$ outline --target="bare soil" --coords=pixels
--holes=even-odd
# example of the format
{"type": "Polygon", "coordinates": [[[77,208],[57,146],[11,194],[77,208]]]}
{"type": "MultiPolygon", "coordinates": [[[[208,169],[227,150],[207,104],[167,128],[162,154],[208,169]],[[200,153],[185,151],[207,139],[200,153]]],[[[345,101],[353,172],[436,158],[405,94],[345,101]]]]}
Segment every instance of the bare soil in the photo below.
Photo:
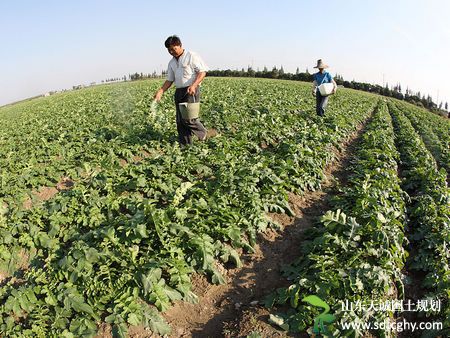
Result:
{"type": "Polygon", "coordinates": [[[24,202],[23,205],[24,209],[31,209],[35,203],[48,200],[50,199],[58,193],[58,189],[55,187],[42,187],[37,191],[32,191],[32,196],[27,198],[24,202]],[[32,201],[34,200],[35,202],[32,201]]]}
{"type": "Polygon", "coordinates": [[[207,139],[211,138],[216,137],[220,134],[219,133],[216,129],[212,128],[211,128],[207,130],[207,139]]]}
{"type": "MultiPolygon", "coordinates": [[[[0,287],[1,287],[11,280],[15,282],[21,279],[21,274],[29,268],[30,263],[30,259],[31,253],[27,249],[21,248],[13,258],[13,263],[16,270],[15,272],[11,274],[7,271],[0,270],[0,287]]],[[[35,250],[32,252],[35,253],[35,250]]]]}
{"type": "Polygon", "coordinates": [[[31,193],[31,196],[28,196],[23,203],[23,208],[27,210],[31,209],[35,204],[49,200],[55,196],[59,191],[69,190],[73,187],[75,183],[68,177],[62,177],[58,183],[53,187],[42,187],[37,191],[33,190],[31,193]]]}

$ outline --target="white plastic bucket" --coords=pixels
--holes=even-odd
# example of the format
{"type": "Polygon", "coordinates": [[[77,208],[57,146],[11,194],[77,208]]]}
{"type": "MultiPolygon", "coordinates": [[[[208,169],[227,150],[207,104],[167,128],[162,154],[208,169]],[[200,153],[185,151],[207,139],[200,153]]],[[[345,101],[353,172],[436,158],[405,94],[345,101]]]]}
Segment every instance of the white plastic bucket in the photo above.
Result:
{"type": "Polygon", "coordinates": [[[194,102],[190,103],[186,102],[180,103],[179,104],[180,111],[183,119],[188,120],[198,118],[200,113],[200,102],[195,102],[195,96],[192,96],[194,102]]]}
{"type": "Polygon", "coordinates": [[[322,96],[326,96],[331,95],[334,87],[333,83],[323,83],[318,87],[319,91],[322,96]]]}
{"type": "Polygon", "coordinates": [[[199,117],[200,109],[200,102],[193,103],[189,103],[185,102],[186,103],[179,103],[179,106],[181,114],[183,119],[187,120],[194,119],[199,117]]]}

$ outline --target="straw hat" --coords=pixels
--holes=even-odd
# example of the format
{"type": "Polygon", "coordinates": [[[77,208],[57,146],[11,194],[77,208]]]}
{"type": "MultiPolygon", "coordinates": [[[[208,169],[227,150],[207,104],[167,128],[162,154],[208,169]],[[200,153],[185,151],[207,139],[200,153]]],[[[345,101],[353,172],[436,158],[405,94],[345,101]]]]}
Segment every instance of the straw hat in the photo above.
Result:
{"type": "Polygon", "coordinates": [[[312,68],[317,68],[324,69],[329,67],[329,66],[325,64],[322,60],[323,59],[319,59],[318,61],[317,59],[317,66],[316,66],[312,68]]]}

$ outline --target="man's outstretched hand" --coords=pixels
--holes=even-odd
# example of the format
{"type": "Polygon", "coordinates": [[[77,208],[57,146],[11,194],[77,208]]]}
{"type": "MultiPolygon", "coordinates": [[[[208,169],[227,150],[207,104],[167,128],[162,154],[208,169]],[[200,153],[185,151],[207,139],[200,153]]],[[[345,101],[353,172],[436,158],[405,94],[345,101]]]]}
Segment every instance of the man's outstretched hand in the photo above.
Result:
{"type": "Polygon", "coordinates": [[[163,89],[160,88],[155,94],[154,97],[155,101],[159,102],[161,99],[164,92],[163,89]]]}

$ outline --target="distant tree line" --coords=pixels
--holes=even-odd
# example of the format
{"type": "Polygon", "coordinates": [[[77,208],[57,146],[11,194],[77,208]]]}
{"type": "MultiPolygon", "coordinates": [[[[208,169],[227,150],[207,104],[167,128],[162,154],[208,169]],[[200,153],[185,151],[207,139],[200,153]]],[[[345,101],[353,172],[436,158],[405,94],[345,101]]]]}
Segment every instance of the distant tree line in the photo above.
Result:
{"type": "Polygon", "coordinates": [[[103,83],[115,82],[124,81],[133,81],[147,79],[154,78],[158,78],[162,77],[166,75],[166,72],[162,72],[162,74],[158,74],[155,70],[153,73],[144,73],[142,72],[138,73],[138,72],[131,74],[125,75],[122,77],[111,78],[104,80],[100,81],[103,83]]]}
{"type": "MultiPolygon", "coordinates": [[[[430,95],[421,94],[420,92],[414,92],[407,87],[404,94],[403,92],[400,83],[390,87],[386,82],[385,86],[360,82],[344,80],[342,76],[337,73],[334,77],[336,84],[349,88],[378,94],[403,100],[427,109],[431,111],[439,113],[448,112],[448,103],[443,104],[443,101],[438,105],[433,101],[430,95]]],[[[275,66],[270,70],[265,66],[262,71],[258,69],[256,71],[249,66],[245,71],[244,67],[240,70],[214,70],[208,71],[208,76],[225,77],[249,77],[264,78],[281,79],[311,82],[313,82],[313,73],[312,75],[307,68],[305,72],[300,72],[299,68],[297,67],[295,74],[287,72],[285,72],[282,66],[279,69],[275,66]]]]}

